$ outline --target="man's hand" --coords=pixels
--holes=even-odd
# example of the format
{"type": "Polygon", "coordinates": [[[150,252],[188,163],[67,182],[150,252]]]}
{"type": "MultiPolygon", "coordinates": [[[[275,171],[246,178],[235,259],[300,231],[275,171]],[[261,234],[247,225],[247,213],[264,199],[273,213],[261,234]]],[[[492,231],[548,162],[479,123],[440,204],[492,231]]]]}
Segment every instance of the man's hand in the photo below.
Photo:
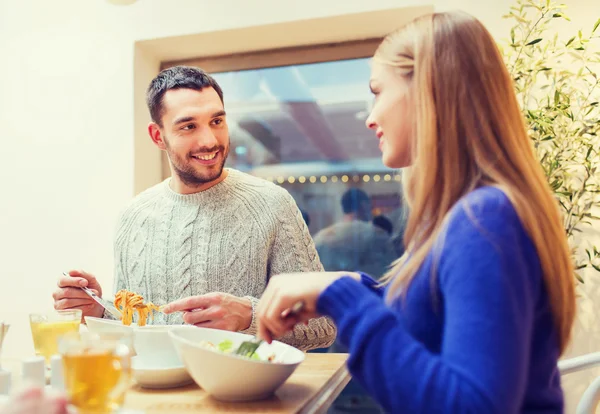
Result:
{"type": "Polygon", "coordinates": [[[61,276],[58,280],[58,289],[53,293],[54,303],[54,308],[58,310],[75,309],[82,309],[82,317],[89,316],[98,317],[102,317],[104,309],[78,287],[87,287],[96,293],[100,297],[102,297],[102,290],[100,285],[94,276],[86,272],[73,270],[67,273],[71,276],[61,276]]]}
{"type": "Polygon", "coordinates": [[[163,311],[167,314],[179,311],[184,312],[183,319],[185,323],[197,326],[232,331],[239,331],[247,329],[250,325],[252,321],[252,305],[249,299],[241,298],[225,293],[220,293],[216,292],[198,296],[194,296],[178,300],[166,305],[163,311]]]}

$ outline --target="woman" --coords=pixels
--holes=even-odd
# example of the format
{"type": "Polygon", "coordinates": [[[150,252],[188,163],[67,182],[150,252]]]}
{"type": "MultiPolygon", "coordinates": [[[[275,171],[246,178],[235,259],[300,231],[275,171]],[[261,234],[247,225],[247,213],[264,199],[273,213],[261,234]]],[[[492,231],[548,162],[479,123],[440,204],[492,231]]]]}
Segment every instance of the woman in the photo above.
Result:
{"type": "Polygon", "coordinates": [[[411,413],[558,413],[564,410],[557,360],[568,344],[575,311],[573,269],[557,206],[531,147],[508,72],[493,38],[480,22],[465,13],[453,12],[423,16],[386,37],[374,54],[370,85],[376,100],[366,126],[375,131],[386,167],[405,168],[403,185],[410,212],[404,239],[407,251],[390,269],[381,287],[366,275],[346,272],[304,274],[302,278],[280,275],[271,280],[258,307],[259,335],[268,341],[285,333],[296,323],[320,315],[330,315],[337,323],[339,340],[349,347],[348,367],[352,375],[387,411],[411,413]],[[305,301],[304,312],[296,319],[281,317],[297,301],[305,301]]]}

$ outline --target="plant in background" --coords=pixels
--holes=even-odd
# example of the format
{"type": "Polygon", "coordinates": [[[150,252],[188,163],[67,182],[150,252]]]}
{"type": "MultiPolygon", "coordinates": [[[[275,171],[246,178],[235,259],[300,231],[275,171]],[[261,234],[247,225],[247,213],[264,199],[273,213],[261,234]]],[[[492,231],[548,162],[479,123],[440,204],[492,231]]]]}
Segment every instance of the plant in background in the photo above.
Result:
{"type": "Polygon", "coordinates": [[[515,22],[510,32],[510,40],[501,46],[508,69],[514,80],[515,89],[527,123],[530,136],[549,183],[560,205],[563,214],[565,231],[572,249],[577,279],[582,283],[581,270],[591,267],[600,273],[600,249],[582,236],[582,231],[600,219],[597,215],[600,207],[600,18],[589,31],[579,30],[574,36],[562,39],[554,26],[569,20],[565,13],[565,5],[552,3],[548,0],[518,0],[505,17],[515,22]]]}

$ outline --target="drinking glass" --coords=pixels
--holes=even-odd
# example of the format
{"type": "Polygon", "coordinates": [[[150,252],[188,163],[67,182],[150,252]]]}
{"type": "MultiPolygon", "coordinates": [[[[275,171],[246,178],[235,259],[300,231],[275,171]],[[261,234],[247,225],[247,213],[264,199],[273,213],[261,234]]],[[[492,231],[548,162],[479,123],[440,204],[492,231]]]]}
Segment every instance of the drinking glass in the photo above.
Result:
{"type": "Polygon", "coordinates": [[[65,390],[70,403],[82,414],[97,414],[114,413],[123,406],[125,395],[131,384],[131,348],[126,344],[130,341],[127,337],[85,332],[78,335],[66,335],[61,338],[59,348],[63,363],[63,374],[65,390]]]}
{"type": "Polygon", "coordinates": [[[43,356],[46,361],[46,366],[50,368],[50,361],[52,356],[58,353],[58,341],[61,336],[72,333],[78,333],[80,326],[82,315],[82,311],[79,309],[62,310],[45,313],[34,313],[29,315],[31,331],[36,355],[43,356]]]}

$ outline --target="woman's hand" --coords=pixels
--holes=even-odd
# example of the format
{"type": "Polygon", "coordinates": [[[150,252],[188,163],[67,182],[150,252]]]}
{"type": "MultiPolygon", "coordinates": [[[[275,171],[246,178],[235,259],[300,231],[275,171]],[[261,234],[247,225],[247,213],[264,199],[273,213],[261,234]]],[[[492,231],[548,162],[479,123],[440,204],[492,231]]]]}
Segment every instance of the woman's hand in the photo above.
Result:
{"type": "Polygon", "coordinates": [[[356,273],[342,272],[316,272],[314,273],[298,273],[277,275],[271,279],[261,299],[256,312],[258,323],[257,336],[270,343],[275,338],[280,337],[292,330],[297,323],[306,322],[311,319],[319,316],[316,309],[317,300],[323,291],[336,280],[344,276],[350,276],[360,281],[360,275],[356,273]],[[302,311],[296,315],[284,316],[299,301],[305,302],[302,311]]]}

